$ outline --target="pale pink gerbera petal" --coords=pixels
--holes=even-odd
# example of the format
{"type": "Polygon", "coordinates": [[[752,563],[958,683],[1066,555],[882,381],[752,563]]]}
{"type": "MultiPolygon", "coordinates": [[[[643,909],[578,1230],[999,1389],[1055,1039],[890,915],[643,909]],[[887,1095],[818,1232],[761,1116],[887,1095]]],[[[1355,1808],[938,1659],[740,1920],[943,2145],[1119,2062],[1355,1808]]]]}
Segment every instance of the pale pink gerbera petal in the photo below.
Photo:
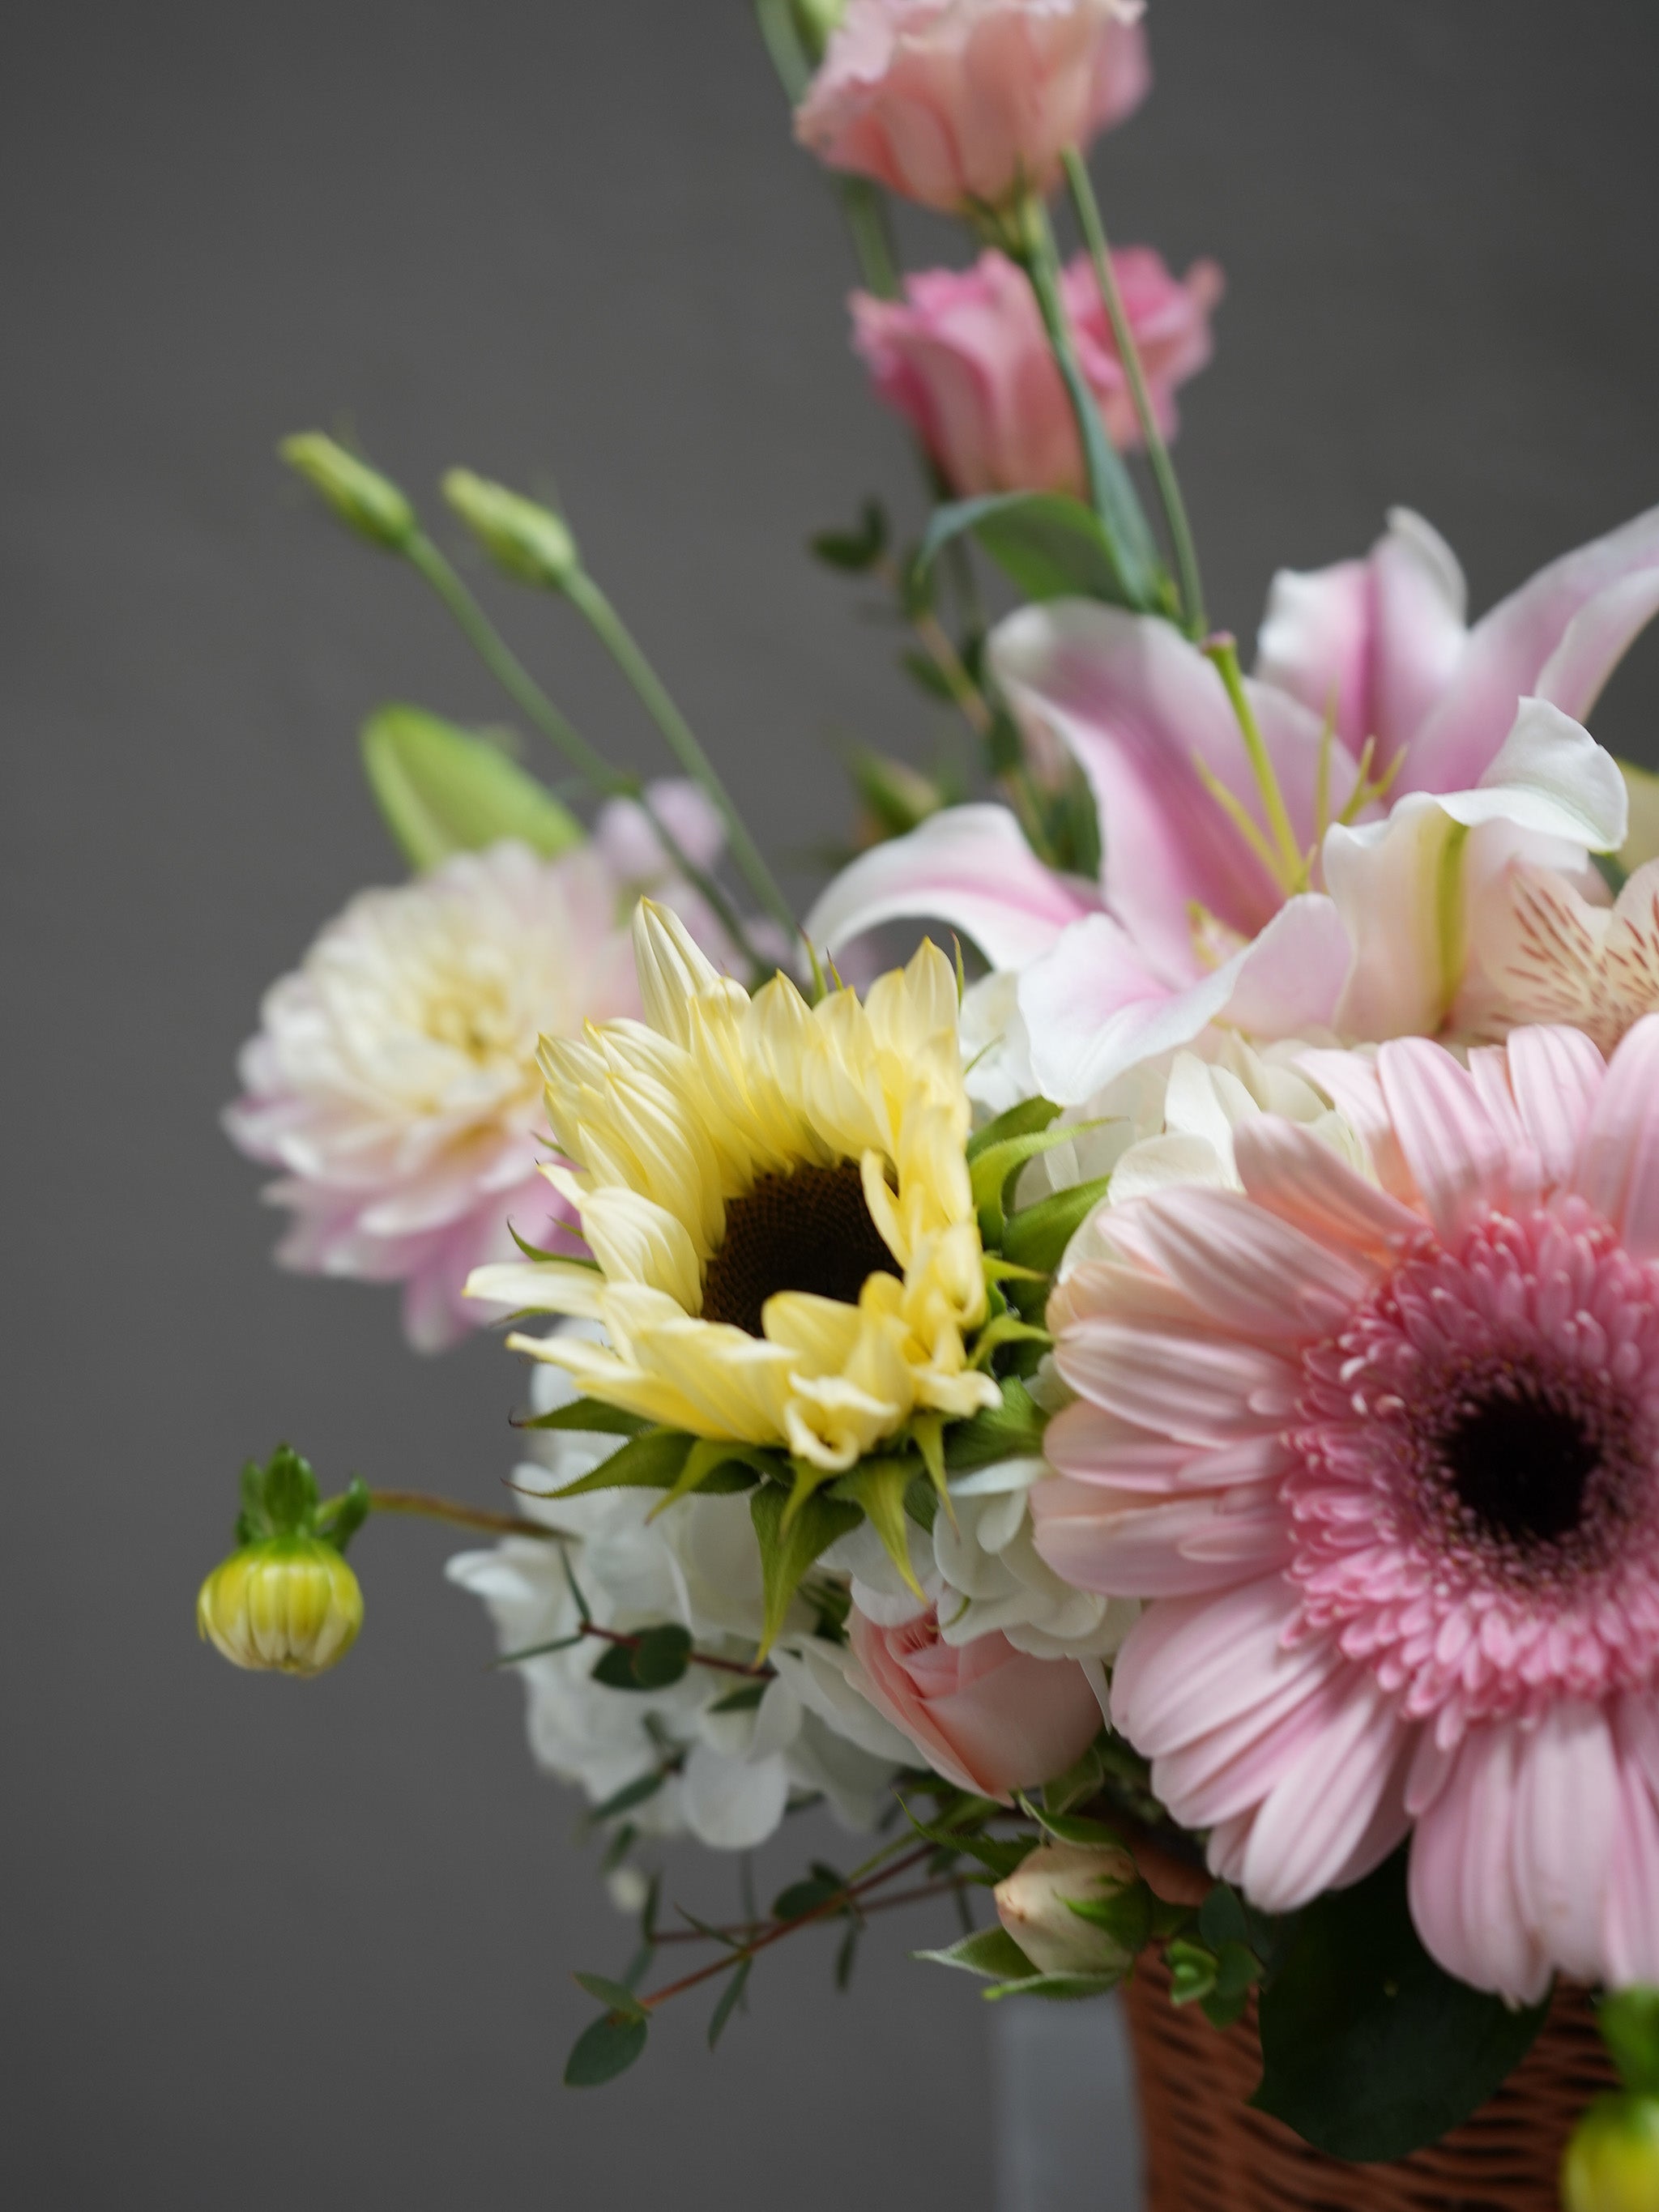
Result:
{"type": "Polygon", "coordinates": [[[1134,1199],[1097,1218],[1093,1259],[1071,1270],[1050,1302],[1057,1370],[1079,1396],[1051,1425],[1057,1480],[1032,1501],[1037,1551],[1079,1588],[1152,1600],[1122,1649],[1112,1691],[1115,1721],[1152,1761],[1152,1787],[1180,1821],[1207,1831],[1210,1866],[1273,1909],[1287,1908],[1376,1864],[1416,1820],[1411,1895],[1424,1942],[1450,1971],[1521,2002],[1537,1996],[1555,1969],[1589,1980],[1647,1969],[1659,1944],[1659,1017],[1633,1030],[1609,1065],[1572,1034],[1524,1030],[1465,1066],[1424,1040],[1395,1042],[1330,1084],[1363,1101],[1369,1134],[1395,1160],[1395,1193],[1380,1190],[1305,1129],[1263,1115],[1235,1132],[1242,1194],[1178,1188],[1134,1199]]]}

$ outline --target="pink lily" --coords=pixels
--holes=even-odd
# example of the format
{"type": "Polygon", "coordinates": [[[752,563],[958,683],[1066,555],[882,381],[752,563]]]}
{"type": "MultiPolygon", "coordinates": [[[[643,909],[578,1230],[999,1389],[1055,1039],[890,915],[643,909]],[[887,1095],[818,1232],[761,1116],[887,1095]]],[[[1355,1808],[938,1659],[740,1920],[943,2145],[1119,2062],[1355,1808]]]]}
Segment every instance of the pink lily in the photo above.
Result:
{"type": "Polygon", "coordinates": [[[1031,854],[1010,817],[994,806],[953,809],[860,859],[827,889],[807,927],[832,949],[899,915],[937,917],[971,936],[995,969],[1019,969],[1018,1007],[1031,1084],[1065,1103],[1087,1097],[1127,1068],[1224,1020],[1268,1036],[1330,1030],[1358,1038],[1440,1030],[1457,998],[1471,888],[1487,884],[1513,859],[1577,872],[1624,837],[1626,798],[1615,764],[1563,710],[1586,712],[1614,660],[1659,605],[1659,510],[1547,569],[1474,629],[1463,629],[1456,564],[1427,526],[1401,517],[1370,564],[1275,582],[1260,678],[1242,686],[1254,750],[1213,663],[1165,623],[1085,602],[1052,602],[1014,615],[993,635],[990,663],[1012,710],[1035,744],[1065,746],[1091,782],[1107,852],[1098,887],[1058,877],[1031,854]],[[1404,793],[1385,816],[1377,802],[1390,779],[1404,793]]]}

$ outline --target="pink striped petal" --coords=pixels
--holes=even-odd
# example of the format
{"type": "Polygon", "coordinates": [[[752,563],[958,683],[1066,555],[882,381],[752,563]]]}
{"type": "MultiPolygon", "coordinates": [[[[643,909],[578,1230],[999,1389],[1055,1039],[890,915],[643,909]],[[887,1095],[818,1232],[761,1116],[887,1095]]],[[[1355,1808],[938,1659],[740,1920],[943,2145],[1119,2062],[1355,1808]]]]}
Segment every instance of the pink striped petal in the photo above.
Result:
{"type": "Polygon", "coordinates": [[[1055,1349],[1055,1366],[1072,1389],[1123,1419],[1195,1444],[1225,1442],[1282,1425],[1296,1395],[1296,1371],[1264,1347],[1171,1328],[1139,1328],[1101,1319],[1078,1322],[1055,1349]]]}
{"type": "Polygon", "coordinates": [[[1619,1802],[1608,1863],[1602,1917],[1602,1955],[1598,1975],[1615,1987],[1659,1982],[1659,1811],[1645,1775],[1627,1760],[1620,1766],[1619,1802]]]}
{"type": "Polygon", "coordinates": [[[1507,1158],[1502,1133],[1480,1100],[1471,1077],[1444,1048],[1423,1038],[1409,1037],[1385,1042],[1378,1054],[1378,1075],[1401,1150],[1437,1229],[1445,1238],[1456,1234],[1486,1200],[1507,1190],[1507,1158]]]}
{"type": "Polygon", "coordinates": [[[1615,1051],[1584,1125],[1571,1178],[1571,1186],[1620,1233],[1625,1244],[1640,1259],[1659,1257],[1659,1015],[1647,1015],[1630,1030],[1615,1051]]]}
{"type": "Polygon", "coordinates": [[[1237,1193],[1194,1187],[1126,1203],[1112,1211],[1109,1231],[1118,1248],[1176,1283],[1199,1310],[1224,1328],[1259,1338],[1292,1340],[1326,1334],[1374,1286],[1377,1270],[1355,1253],[1332,1251],[1237,1193]]]}
{"type": "Polygon", "coordinates": [[[1102,1594],[1139,1597],[1176,1597],[1234,1586],[1243,1577],[1258,1576],[1284,1565],[1291,1550],[1289,1522],[1277,1499],[1235,1502],[1211,1494],[1156,1506],[1092,1486],[1044,1481],[1033,1486],[1030,1508],[1037,1553],[1061,1579],[1078,1588],[1102,1594]]]}
{"type": "Polygon", "coordinates": [[[1239,1125],[1234,1134],[1235,1164],[1247,1194],[1253,1201],[1328,1247],[1381,1255],[1423,1230],[1423,1218],[1354,1171],[1304,1126],[1267,1115],[1239,1125]]]}
{"type": "Polygon", "coordinates": [[[1177,1487],[1182,1471],[1194,1456],[1194,1447],[1125,1420],[1082,1399],[1063,1408],[1049,1421],[1042,1439],[1043,1456],[1060,1475],[1086,1482],[1105,1483],[1127,1490],[1164,1492],[1177,1487]]]}
{"type": "Polygon", "coordinates": [[[1611,1854],[1620,1807],[1619,1771],[1611,1729],[1601,1706],[1562,1700],[1520,1739],[1516,1790],[1511,1812],[1516,1889],[1528,1929],[1553,1965],[1582,1980],[1594,1981],[1603,1971],[1601,1924],[1611,1854]]]}
{"type": "Polygon", "coordinates": [[[1606,1064],[1594,1042],[1580,1030],[1538,1025],[1513,1031],[1506,1046],[1510,1082],[1519,1115],[1537,1152],[1547,1188],[1559,1185],[1570,1176],[1584,1128],[1606,1074],[1606,1064]]]}
{"type": "Polygon", "coordinates": [[[1119,1655],[1112,1675],[1113,1723],[1146,1756],[1158,1758],[1258,1711],[1270,1717],[1276,1700],[1290,1696],[1295,1684],[1306,1684],[1303,1695],[1341,1662],[1322,1639],[1308,1639],[1286,1650],[1282,1637],[1299,1612],[1300,1595],[1281,1576],[1273,1573],[1212,1597],[1176,1599],[1158,1603],[1137,1621],[1119,1655]]]}
{"type": "Polygon", "coordinates": [[[1253,1822],[1242,1866],[1243,1886],[1253,1901],[1269,1911],[1290,1911],[1308,1901],[1341,1877],[1362,1846],[1375,1850],[1378,1815],[1397,1841],[1407,1826],[1398,1789],[1403,1730],[1395,1700],[1385,1695],[1368,1671],[1350,1668],[1340,1680],[1341,1709],[1304,1745],[1267,1794],[1253,1822]]]}
{"type": "Polygon", "coordinates": [[[1535,2003],[1550,1984],[1549,1959],[1528,1925],[1516,1884],[1512,1845],[1513,1813],[1520,1763],[1520,1724],[1496,1721],[1477,1728],[1464,1738],[1443,1787],[1419,1820],[1413,1842],[1408,1876],[1413,1918],[1425,1946],[1446,1971],[1480,1989],[1498,1991],[1513,2002],[1535,2003]]]}

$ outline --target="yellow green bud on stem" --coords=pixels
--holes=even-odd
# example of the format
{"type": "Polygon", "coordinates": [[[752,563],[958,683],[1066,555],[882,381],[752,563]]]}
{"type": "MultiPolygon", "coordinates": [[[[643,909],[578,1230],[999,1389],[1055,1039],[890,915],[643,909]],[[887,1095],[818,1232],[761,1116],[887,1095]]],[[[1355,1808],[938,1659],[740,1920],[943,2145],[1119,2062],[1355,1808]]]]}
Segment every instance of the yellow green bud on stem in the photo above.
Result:
{"type": "Polygon", "coordinates": [[[559,590],[577,570],[580,562],[574,537],[565,522],[549,508],[464,469],[447,471],[441,485],[444,498],[494,562],[519,581],[559,590]]]}
{"type": "Polygon", "coordinates": [[[1120,1973],[1126,1971],[1146,1936],[1146,1914],[1134,1909],[1144,1901],[1144,1888],[1133,1857],[1121,1847],[1054,1843],[1041,1845],[994,1888],[994,1902],[1004,1929],[1042,1973],[1120,1973]]]}
{"type": "Polygon", "coordinates": [[[1653,2212],[1659,2204],[1659,2097],[1626,2092],[1599,2098],[1585,2112],[1568,2144],[1561,2168],[1561,2197],[1565,2212],[1653,2212]]]}
{"type": "Polygon", "coordinates": [[[338,519],[370,542],[392,551],[405,551],[418,534],[418,520],[410,501],[392,481],[320,432],[289,435],[278,447],[282,459],[310,483],[338,519]]]}
{"type": "Polygon", "coordinates": [[[313,1536],[289,1534],[264,1538],[240,1548],[210,1574],[200,1589],[197,1609],[198,1632],[234,1664],[246,1668],[308,1676],[322,1673],[342,1659],[359,1634],[363,1615],[363,1595],[352,1570],[334,1544],[313,1536]]]}

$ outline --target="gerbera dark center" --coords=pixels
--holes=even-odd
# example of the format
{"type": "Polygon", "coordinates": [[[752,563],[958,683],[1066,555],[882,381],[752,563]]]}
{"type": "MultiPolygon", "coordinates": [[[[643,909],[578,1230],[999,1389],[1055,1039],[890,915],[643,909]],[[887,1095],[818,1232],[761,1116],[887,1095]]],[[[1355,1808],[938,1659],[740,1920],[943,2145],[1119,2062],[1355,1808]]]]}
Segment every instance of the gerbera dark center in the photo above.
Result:
{"type": "Polygon", "coordinates": [[[802,1166],[787,1174],[763,1176],[748,1194],[727,1205],[725,1240],[709,1263],[703,1288],[702,1318],[736,1325],[757,1338],[762,1334],[762,1312],[767,1299],[780,1291],[793,1290],[855,1304],[870,1273],[898,1272],[892,1255],[875,1228],[864,1198],[858,1164],[846,1161],[833,1167],[802,1166]]]}
{"type": "Polygon", "coordinates": [[[1523,1389],[1512,1395],[1497,1392],[1470,1407],[1443,1436],[1440,1450],[1453,1488],[1462,1504],[1491,1534],[1521,1545],[1553,1542],[1573,1533],[1583,1520],[1589,1483],[1602,1459],[1602,1448],[1579,1415],[1523,1389]]]}

